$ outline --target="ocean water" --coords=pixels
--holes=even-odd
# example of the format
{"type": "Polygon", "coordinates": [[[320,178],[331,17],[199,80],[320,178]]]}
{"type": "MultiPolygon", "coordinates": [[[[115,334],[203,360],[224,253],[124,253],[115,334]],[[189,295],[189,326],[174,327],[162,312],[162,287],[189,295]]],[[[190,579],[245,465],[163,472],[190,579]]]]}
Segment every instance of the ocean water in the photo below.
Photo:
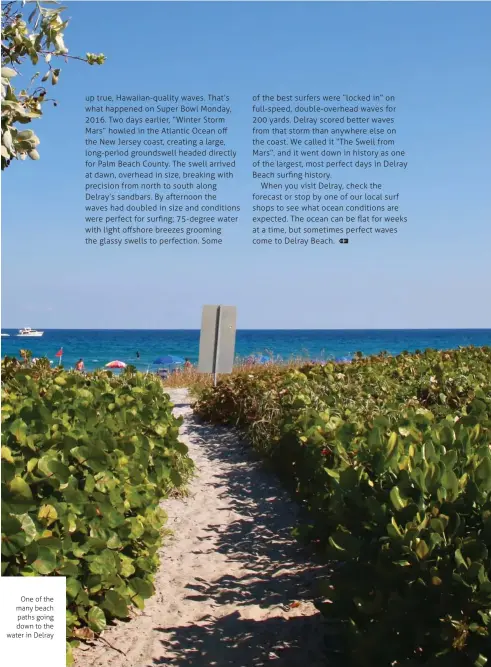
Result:
{"type": "MultiPolygon", "coordinates": [[[[386,351],[391,354],[428,348],[439,349],[449,349],[471,345],[478,346],[491,345],[491,329],[460,329],[456,330],[238,330],[236,341],[236,355],[243,358],[252,355],[273,355],[286,360],[293,357],[302,357],[306,359],[332,359],[351,355],[357,351],[367,355],[386,351]]],[[[79,358],[83,358],[86,370],[103,367],[107,363],[116,359],[133,364],[140,370],[156,369],[152,362],[159,356],[172,355],[190,359],[195,364],[198,359],[200,330],[45,330],[44,336],[39,338],[18,338],[16,330],[5,329],[1,331],[11,336],[1,338],[1,355],[19,356],[19,349],[30,349],[35,357],[45,356],[57,364],[56,352],[63,346],[62,364],[71,369],[79,358]],[[140,358],[135,357],[138,350],[140,358]]]]}

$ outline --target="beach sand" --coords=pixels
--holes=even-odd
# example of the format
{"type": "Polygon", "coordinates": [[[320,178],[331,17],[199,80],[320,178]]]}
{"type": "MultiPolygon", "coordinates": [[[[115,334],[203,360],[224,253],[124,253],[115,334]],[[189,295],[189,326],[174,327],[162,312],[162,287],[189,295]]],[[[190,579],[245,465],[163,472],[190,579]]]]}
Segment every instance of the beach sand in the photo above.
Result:
{"type": "Polygon", "coordinates": [[[284,667],[317,667],[326,664],[323,652],[325,638],[323,620],[309,599],[313,583],[323,572],[321,567],[314,565],[290,535],[297,510],[272,473],[268,472],[231,429],[200,424],[194,419],[186,389],[169,390],[176,414],[185,416],[180,438],[188,445],[198,473],[190,485],[188,498],[167,500],[162,504],[169,517],[167,527],[173,531],[161,551],[161,565],[155,580],[156,593],[146,604],[145,609],[128,622],[116,622],[91,646],[83,645],[75,651],[75,667],[153,667],[160,665],[199,667],[217,666],[258,667],[271,664],[284,667]]]}

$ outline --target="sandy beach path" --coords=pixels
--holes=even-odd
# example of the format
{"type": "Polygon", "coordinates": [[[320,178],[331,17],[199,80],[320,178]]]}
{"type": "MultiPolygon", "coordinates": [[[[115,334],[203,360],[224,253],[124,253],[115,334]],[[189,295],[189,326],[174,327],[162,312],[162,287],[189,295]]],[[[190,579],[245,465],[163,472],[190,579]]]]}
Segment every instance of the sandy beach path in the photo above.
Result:
{"type": "Polygon", "coordinates": [[[184,416],[181,439],[187,444],[197,467],[197,475],[190,485],[188,498],[166,500],[163,505],[169,516],[168,526],[173,532],[162,549],[160,570],[156,576],[156,594],[130,622],[117,622],[91,647],[82,647],[76,651],[76,667],[154,667],[160,665],[179,667],[259,667],[273,664],[277,667],[321,667],[324,639],[322,619],[308,598],[312,583],[322,573],[307,558],[289,533],[295,522],[296,509],[273,475],[264,469],[231,429],[200,424],[194,420],[186,389],[169,390],[176,414],[184,416]]]}

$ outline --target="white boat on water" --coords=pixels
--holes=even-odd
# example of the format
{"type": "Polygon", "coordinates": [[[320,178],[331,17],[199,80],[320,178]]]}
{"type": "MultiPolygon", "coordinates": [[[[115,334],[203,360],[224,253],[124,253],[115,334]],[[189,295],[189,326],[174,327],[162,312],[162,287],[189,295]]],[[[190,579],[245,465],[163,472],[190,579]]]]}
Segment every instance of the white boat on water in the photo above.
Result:
{"type": "Polygon", "coordinates": [[[1,335],[1,337],[9,337],[10,335],[11,334],[5,333],[2,332],[1,335]]]}
{"type": "Polygon", "coordinates": [[[39,331],[26,326],[26,328],[20,329],[17,335],[19,337],[39,337],[43,335],[44,333],[43,331],[39,331]]]}

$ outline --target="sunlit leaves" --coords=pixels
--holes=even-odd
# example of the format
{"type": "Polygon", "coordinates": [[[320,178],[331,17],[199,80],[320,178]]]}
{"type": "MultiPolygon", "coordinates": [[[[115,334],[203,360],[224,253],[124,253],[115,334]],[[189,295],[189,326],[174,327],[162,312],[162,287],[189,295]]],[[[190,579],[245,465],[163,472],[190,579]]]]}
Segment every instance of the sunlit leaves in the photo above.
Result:
{"type": "Polygon", "coordinates": [[[49,83],[54,86],[58,83],[61,69],[51,65],[52,60],[74,58],[92,65],[99,65],[104,63],[106,57],[102,54],[87,53],[85,57],[70,56],[64,41],[64,32],[68,25],[68,21],[63,21],[61,14],[67,7],[60,6],[55,8],[44,7],[36,1],[33,11],[23,2],[2,3],[2,67],[1,72],[2,94],[2,117],[1,166],[2,170],[8,167],[13,159],[25,159],[38,160],[40,156],[37,147],[40,142],[34,132],[19,131],[18,125],[24,125],[43,115],[43,104],[50,100],[56,107],[56,101],[49,99],[44,84],[49,83]],[[41,86],[37,84],[38,72],[33,76],[29,88],[20,90],[14,86],[15,78],[26,66],[38,64],[41,57],[50,68],[40,79],[41,86]]]}
{"type": "Polygon", "coordinates": [[[51,369],[46,359],[32,363],[29,351],[23,350],[23,362],[7,358],[2,363],[2,502],[2,574],[9,576],[61,575],[67,577],[67,623],[69,639],[88,639],[104,629],[111,617],[127,618],[131,605],[142,609],[145,599],[154,594],[152,579],[159,563],[158,552],[166,517],[159,505],[160,499],[188,481],[192,466],[186,448],[177,440],[180,421],[172,416],[172,408],[160,382],[136,373],[125,373],[118,377],[106,372],[98,372],[86,377],[60,368],[51,369]],[[110,405],[119,402],[118,418],[114,420],[110,405]]]}
{"type": "Polygon", "coordinates": [[[360,667],[427,664],[482,666],[489,649],[491,626],[491,349],[470,347],[446,352],[428,351],[391,357],[385,353],[369,358],[358,357],[350,365],[310,365],[294,370],[276,367],[231,376],[202,391],[195,409],[203,419],[240,426],[258,452],[269,458],[303,505],[308,520],[295,531],[303,540],[311,540],[321,554],[335,564],[325,588],[327,600],[319,600],[318,607],[332,621],[343,621],[341,643],[346,655],[343,663],[360,667]]]}

